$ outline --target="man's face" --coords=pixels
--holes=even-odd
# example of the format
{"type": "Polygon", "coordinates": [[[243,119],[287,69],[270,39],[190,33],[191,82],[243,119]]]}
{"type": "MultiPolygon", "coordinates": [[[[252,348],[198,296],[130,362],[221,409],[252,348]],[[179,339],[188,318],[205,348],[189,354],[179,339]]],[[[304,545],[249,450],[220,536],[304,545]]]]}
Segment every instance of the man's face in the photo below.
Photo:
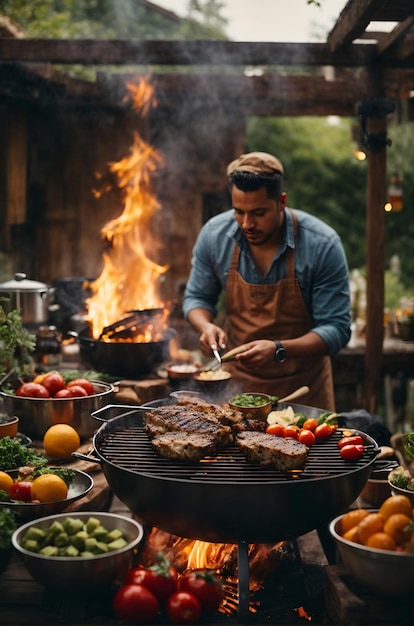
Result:
{"type": "Polygon", "coordinates": [[[279,201],[268,198],[266,189],[262,188],[256,191],[246,192],[239,189],[233,184],[231,197],[236,220],[244,234],[248,242],[252,246],[259,246],[264,244],[273,239],[278,240],[280,231],[282,227],[284,219],[284,211],[287,197],[285,193],[282,193],[279,201]]]}

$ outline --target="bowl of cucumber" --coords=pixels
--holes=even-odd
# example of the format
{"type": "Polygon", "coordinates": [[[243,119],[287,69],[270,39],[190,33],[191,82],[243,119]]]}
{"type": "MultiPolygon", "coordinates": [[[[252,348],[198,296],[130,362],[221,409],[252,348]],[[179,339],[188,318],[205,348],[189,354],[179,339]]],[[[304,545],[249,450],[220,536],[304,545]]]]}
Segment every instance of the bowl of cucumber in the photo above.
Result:
{"type": "Polygon", "coordinates": [[[77,512],[72,514],[61,513],[33,520],[19,527],[13,534],[11,540],[13,546],[21,556],[24,564],[34,580],[48,587],[79,589],[108,586],[123,581],[128,570],[131,566],[135,552],[143,537],[144,533],[142,525],[133,519],[117,514],[97,512],[77,512]]]}

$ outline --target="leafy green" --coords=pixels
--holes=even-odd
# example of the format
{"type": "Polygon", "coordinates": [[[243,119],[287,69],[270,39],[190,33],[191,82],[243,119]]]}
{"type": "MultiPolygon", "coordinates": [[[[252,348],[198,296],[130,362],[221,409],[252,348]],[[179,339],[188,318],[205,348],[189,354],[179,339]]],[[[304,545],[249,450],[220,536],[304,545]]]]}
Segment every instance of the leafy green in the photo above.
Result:
{"type": "Polygon", "coordinates": [[[11,546],[11,536],[17,527],[15,516],[13,511],[7,507],[0,507],[0,549],[5,550],[9,549],[11,546]]]}
{"type": "Polygon", "coordinates": [[[54,468],[46,467],[42,467],[37,469],[33,473],[33,477],[35,478],[41,475],[46,474],[54,474],[62,478],[69,487],[73,479],[76,474],[75,470],[69,468],[61,467],[54,468]]]}
{"type": "Polygon", "coordinates": [[[414,432],[413,432],[407,435],[407,442],[404,448],[407,455],[410,459],[414,460],[414,432]]]}
{"type": "Polygon", "coordinates": [[[5,471],[27,465],[32,465],[37,469],[45,466],[48,462],[46,457],[32,449],[22,445],[18,440],[8,437],[0,438],[0,470],[5,471]]]}
{"type": "Polygon", "coordinates": [[[19,310],[15,309],[6,314],[4,308],[0,304],[0,377],[11,371],[15,371],[22,375],[29,372],[31,368],[30,353],[35,350],[36,337],[27,330],[22,324],[22,318],[19,310]]]}

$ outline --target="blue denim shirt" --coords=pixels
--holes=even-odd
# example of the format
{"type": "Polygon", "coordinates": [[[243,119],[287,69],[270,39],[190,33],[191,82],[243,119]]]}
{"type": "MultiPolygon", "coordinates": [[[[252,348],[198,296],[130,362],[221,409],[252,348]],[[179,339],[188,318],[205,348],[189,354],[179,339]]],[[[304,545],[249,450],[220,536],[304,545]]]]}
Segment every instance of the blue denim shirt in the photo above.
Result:
{"type": "Polygon", "coordinates": [[[285,208],[285,228],[283,238],[265,278],[260,275],[249,252],[249,247],[235,219],[233,210],[226,211],[210,219],[201,230],[194,247],[189,279],[187,283],[183,300],[183,312],[186,317],[192,308],[206,308],[215,316],[217,312],[217,302],[221,292],[226,289],[227,278],[235,242],[240,246],[240,257],[238,270],[245,281],[254,284],[273,284],[286,277],[286,250],[288,246],[295,249],[295,271],[307,309],[314,324],[312,331],[320,335],[327,345],[329,354],[334,355],[349,342],[350,334],[350,303],[349,272],[345,253],[339,236],[332,228],[317,218],[302,211],[294,210],[298,220],[298,228],[295,242],[292,214],[285,208]]]}

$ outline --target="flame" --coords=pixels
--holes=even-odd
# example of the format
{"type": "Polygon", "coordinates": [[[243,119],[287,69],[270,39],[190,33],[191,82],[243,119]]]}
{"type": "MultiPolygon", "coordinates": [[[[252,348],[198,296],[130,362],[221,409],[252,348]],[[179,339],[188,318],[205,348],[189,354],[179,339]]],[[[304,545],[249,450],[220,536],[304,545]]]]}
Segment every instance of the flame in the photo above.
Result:
{"type": "MultiPolygon", "coordinates": [[[[125,200],[122,214],[105,225],[101,232],[103,238],[108,244],[108,248],[103,254],[103,269],[101,275],[89,285],[92,295],[86,300],[87,318],[90,324],[93,338],[99,338],[103,329],[128,315],[128,311],[164,308],[159,292],[161,276],[168,270],[168,266],[160,266],[148,256],[147,252],[156,250],[159,246],[151,230],[151,220],[160,206],[151,188],[151,179],[163,162],[161,155],[135,131],[130,155],[110,164],[110,170],[116,177],[118,186],[124,190],[125,200]]],[[[145,117],[154,101],[154,88],[143,78],[138,85],[129,82],[127,86],[132,98],[132,108],[139,111],[141,116],[145,117]]],[[[147,331],[132,340],[136,341],[151,341],[155,330],[149,327],[147,331]]],[[[166,322],[164,318],[161,325],[165,330],[166,322]]]]}

